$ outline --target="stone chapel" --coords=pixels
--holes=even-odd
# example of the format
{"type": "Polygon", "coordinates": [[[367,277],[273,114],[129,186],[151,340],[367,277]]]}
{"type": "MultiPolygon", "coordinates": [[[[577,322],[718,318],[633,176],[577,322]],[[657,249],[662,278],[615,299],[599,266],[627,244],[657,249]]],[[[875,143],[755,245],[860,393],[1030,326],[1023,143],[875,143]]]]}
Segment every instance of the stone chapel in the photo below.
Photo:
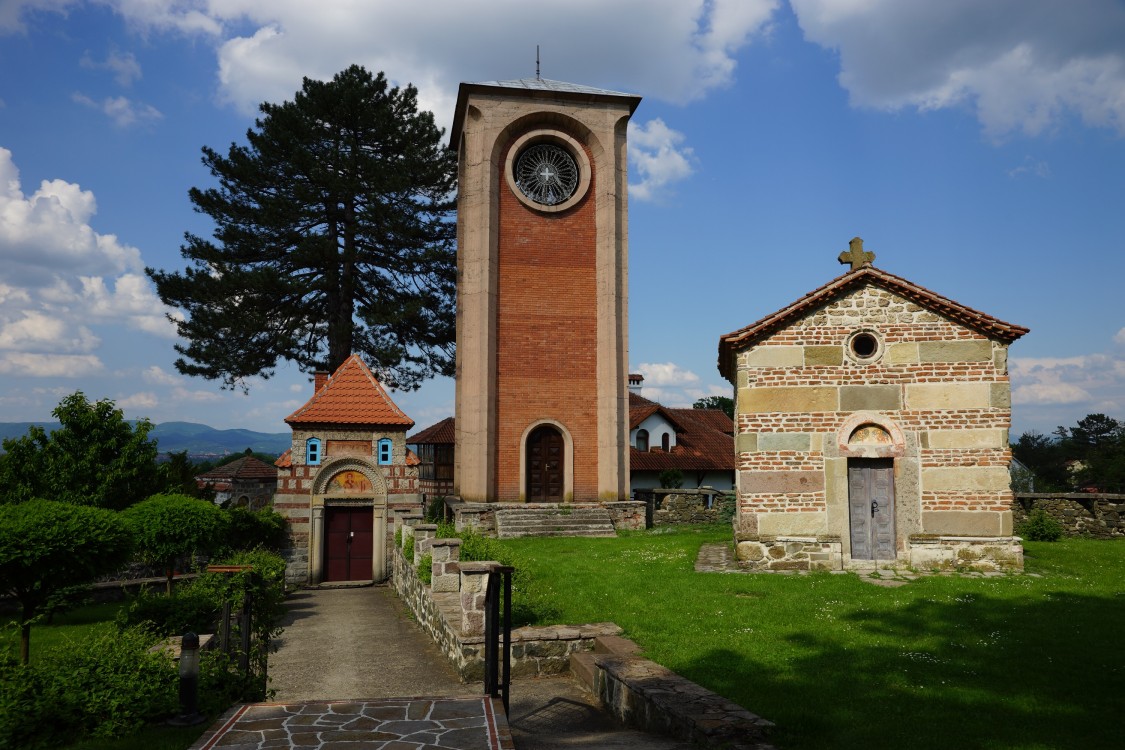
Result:
{"type": "Polygon", "coordinates": [[[718,368],[736,390],[735,436],[737,512],[734,520],[738,559],[757,569],[838,569],[876,567],[1022,569],[1022,547],[1013,534],[1009,474],[1010,387],[1007,367],[1008,345],[1029,331],[965,306],[873,266],[874,256],[857,237],[839,259],[852,269],[782,309],[720,338],[718,368]]]}

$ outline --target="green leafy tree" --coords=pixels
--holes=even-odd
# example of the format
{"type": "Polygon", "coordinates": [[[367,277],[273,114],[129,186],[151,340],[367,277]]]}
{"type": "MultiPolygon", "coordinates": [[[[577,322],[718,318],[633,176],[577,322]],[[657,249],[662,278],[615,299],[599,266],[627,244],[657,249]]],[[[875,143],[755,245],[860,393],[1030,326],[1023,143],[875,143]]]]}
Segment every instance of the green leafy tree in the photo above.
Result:
{"type": "Polygon", "coordinates": [[[1014,457],[1024,464],[1034,477],[1034,487],[1037,492],[1059,492],[1068,490],[1070,479],[1065,463],[1066,458],[1061,443],[1057,440],[1036,431],[1029,431],[1022,434],[1011,447],[1014,457]]]}
{"type": "Polygon", "coordinates": [[[132,544],[130,530],[116,512],[39,499],[33,499],[23,503],[0,506],[0,590],[11,595],[21,605],[21,662],[28,663],[31,625],[54,593],[68,587],[91,582],[99,575],[115,571],[128,562],[132,544]]]}
{"type": "Polygon", "coordinates": [[[154,492],[159,486],[156,463],[157,443],[147,437],[152,425],[145,419],[130,425],[111,399],[102,399],[92,404],[80,390],[62,399],[52,413],[62,426],[50,433],[36,425],[23,437],[3,441],[5,454],[0,457],[0,500],[7,503],[22,502],[34,497],[42,497],[75,504],[115,509],[124,508],[154,492]]]}
{"type": "Polygon", "coordinates": [[[713,409],[722,411],[733,420],[734,416],[734,402],[732,398],[723,396],[708,396],[696,400],[693,404],[693,408],[698,409],[713,409]]]}
{"type": "Polygon", "coordinates": [[[224,543],[229,521],[225,512],[210,502],[183,495],[155,495],[127,509],[121,514],[133,532],[137,550],[143,560],[151,564],[160,566],[167,572],[166,591],[171,596],[176,562],[181,558],[195,554],[206,554],[218,548],[224,543]]]}
{"type": "Polygon", "coordinates": [[[290,360],[306,370],[337,368],[352,352],[359,352],[392,388],[416,388],[425,377],[453,372],[455,262],[453,218],[456,164],[431,113],[417,111],[417,89],[390,87],[382,73],[375,75],[353,65],[325,83],[306,78],[291,102],[260,105],[261,116],[247,133],[248,146],[232,144],[226,156],[204,146],[203,160],[219,186],[189,191],[194,208],[216,222],[212,241],[189,233],[180,251],[190,267],[174,274],[147,268],[162,300],[188,314],[175,323],[187,344],[177,346],[179,371],[243,387],[249,375],[271,376],[278,360],[290,360]]]}

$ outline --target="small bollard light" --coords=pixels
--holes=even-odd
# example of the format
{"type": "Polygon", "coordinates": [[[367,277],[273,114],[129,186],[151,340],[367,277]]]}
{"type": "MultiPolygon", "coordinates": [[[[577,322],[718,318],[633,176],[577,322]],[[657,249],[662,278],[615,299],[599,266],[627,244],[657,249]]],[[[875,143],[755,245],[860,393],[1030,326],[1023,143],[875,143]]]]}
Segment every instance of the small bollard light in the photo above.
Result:
{"type": "Polygon", "coordinates": [[[198,635],[189,631],[182,638],[179,665],[179,688],[180,714],[167,722],[175,726],[192,726],[203,722],[206,718],[198,712],[198,683],[200,664],[200,643],[198,635]]]}

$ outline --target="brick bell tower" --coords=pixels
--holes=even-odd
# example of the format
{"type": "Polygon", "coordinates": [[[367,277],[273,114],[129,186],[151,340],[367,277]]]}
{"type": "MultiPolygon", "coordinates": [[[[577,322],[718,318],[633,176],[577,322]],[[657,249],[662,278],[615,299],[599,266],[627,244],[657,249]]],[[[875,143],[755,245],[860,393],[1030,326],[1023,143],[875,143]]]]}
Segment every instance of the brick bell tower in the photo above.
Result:
{"type": "Polygon", "coordinates": [[[624,500],[629,495],[627,366],[627,210],[626,127],[641,97],[536,78],[504,82],[464,83],[460,86],[450,142],[459,155],[457,343],[455,493],[469,502],[587,502],[624,500]]]}

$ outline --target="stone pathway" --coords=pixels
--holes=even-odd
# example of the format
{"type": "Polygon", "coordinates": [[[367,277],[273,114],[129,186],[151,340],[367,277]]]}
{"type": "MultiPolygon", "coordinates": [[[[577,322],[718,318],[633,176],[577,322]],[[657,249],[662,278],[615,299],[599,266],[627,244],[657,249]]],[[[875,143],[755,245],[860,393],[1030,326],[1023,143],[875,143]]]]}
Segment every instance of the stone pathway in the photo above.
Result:
{"type": "Polygon", "coordinates": [[[328,750],[337,748],[353,750],[400,750],[428,748],[455,748],[461,750],[515,750],[504,717],[496,715],[491,699],[480,697],[453,699],[387,699],[371,701],[316,702],[251,704],[233,709],[193,746],[193,750],[261,750],[298,747],[302,750],[328,750]]]}

